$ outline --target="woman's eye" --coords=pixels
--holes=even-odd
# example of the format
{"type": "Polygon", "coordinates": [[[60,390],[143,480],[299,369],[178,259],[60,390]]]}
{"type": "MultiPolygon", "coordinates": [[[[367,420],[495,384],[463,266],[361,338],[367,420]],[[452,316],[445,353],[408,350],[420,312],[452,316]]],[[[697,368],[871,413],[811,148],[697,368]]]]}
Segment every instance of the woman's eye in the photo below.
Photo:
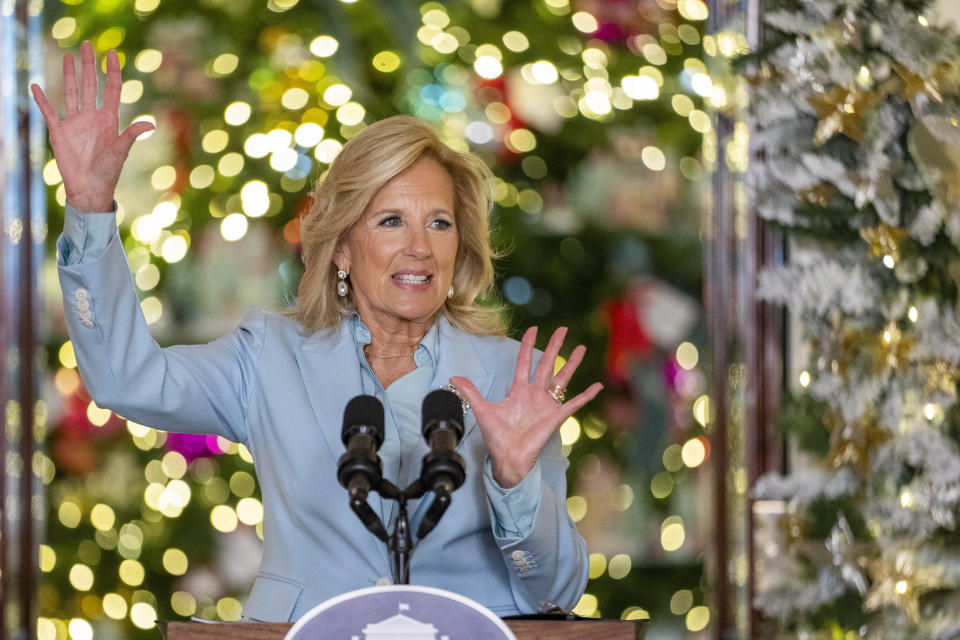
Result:
{"type": "Polygon", "coordinates": [[[397,216],[390,216],[381,220],[379,224],[381,226],[385,226],[389,227],[398,226],[400,223],[400,218],[397,216]]]}
{"type": "Polygon", "coordinates": [[[433,222],[434,227],[439,230],[445,230],[449,229],[453,226],[452,222],[444,219],[438,219],[433,222]]]}

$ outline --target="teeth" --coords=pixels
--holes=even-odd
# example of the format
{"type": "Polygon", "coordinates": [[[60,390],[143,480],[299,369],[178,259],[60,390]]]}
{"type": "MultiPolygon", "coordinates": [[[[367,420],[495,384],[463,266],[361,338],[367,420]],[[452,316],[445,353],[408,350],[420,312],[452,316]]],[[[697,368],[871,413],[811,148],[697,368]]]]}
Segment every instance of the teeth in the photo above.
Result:
{"type": "Polygon", "coordinates": [[[393,277],[401,283],[414,284],[425,284],[429,280],[429,276],[421,276],[406,274],[402,274],[393,277]]]}

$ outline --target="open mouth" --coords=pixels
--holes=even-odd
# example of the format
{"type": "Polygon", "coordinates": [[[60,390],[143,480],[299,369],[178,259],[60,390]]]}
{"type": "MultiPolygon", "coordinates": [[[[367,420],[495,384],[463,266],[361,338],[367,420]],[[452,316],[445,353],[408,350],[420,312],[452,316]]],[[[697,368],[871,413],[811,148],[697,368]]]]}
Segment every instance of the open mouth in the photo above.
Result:
{"type": "Polygon", "coordinates": [[[432,276],[425,274],[418,275],[416,274],[403,273],[393,275],[392,279],[399,284],[420,285],[426,285],[431,281],[432,276]]]}

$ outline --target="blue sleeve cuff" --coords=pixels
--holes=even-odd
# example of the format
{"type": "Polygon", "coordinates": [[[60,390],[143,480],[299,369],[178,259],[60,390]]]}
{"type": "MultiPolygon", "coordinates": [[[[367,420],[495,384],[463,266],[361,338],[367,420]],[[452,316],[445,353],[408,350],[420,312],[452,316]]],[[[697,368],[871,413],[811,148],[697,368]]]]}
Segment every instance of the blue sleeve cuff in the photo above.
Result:
{"type": "Polygon", "coordinates": [[[101,257],[113,237],[117,233],[116,214],[116,204],[112,211],[100,213],[81,213],[67,203],[65,207],[64,231],[56,243],[60,254],[59,260],[61,265],[69,266],[96,260],[101,257]]]}
{"type": "Polygon", "coordinates": [[[539,459],[532,469],[516,486],[506,489],[497,484],[493,476],[492,465],[489,455],[485,461],[483,479],[487,495],[496,520],[494,524],[497,538],[523,538],[529,535],[534,523],[542,494],[541,485],[542,479],[539,459]]]}

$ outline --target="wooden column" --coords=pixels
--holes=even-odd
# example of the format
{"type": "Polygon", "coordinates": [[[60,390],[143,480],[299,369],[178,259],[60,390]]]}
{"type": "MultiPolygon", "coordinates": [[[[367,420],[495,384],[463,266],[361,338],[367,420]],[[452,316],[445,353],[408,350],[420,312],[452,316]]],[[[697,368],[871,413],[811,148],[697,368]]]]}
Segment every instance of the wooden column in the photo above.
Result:
{"type": "Polygon", "coordinates": [[[35,637],[38,542],[43,513],[42,488],[35,460],[44,425],[36,422],[41,413],[37,389],[39,352],[37,335],[38,307],[37,278],[46,235],[45,192],[40,175],[45,154],[45,141],[41,118],[28,96],[29,82],[38,81],[42,64],[41,2],[20,0],[0,6],[0,139],[0,218],[3,234],[0,244],[0,385],[0,497],[3,501],[0,519],[0,640],[24,640],[35,637]]]}
{"type": "MultiPolygon", "coordinates": [[[[737,126],[750,125],[746,104],[715,114],[716,158],[713,180],[713,209],[706,236],[707,250],[706,296],[712,360],[710,381],[711,419],[711,454],[714,475],[715,541],[712,566],[714,638],[757,638],[759,619],[752,607],[754,582],[752,501],[749,492],[758,476],[782,466],[782,439],[776,435],[771,421],[778,406],[783,385],[784,327],[782,312],[756,299],[757,273],[783,260],[783,240],[758,217],[748,198],[752,173],[735,170],[736,158],[728,157],[729,145],[736,140],[737,126]]],[[[761,39],[762,0],[729,1],[714,0],[710,4],[710,34],[725,32],[745,37],[751,50],[756,50],[761,39]]],[[[749,157],[751,168],[763,159],[749,157]]]]}
{"type": "MultiPolygon", "coordinates": [[[[748,483],[751,491],[759,477],[770,472],[785,471],[788,463],[785,437],[777,433],[773,423],[786,383],[788,352],[786,311],[780,307],[756,299],[757,275],[765,269],[782,264],[787,260],[785,238],[762,220],[751,202],[747,207],[748,222],[747,243],[748,250],[745,255],[745,283],[750,295],[744,322],[746,359],[749,372],[746,391],[746,456],[748,483]]],[[[762,631],[760,613],[753,606],[757,576],[754,509],[753,499],[747,494],[747,530],[749,638],[759,638],[762,631]]],[[[762,19],[764,0],[749,0],[747,7],[747,42],[752,51],[759,50],[765,38],[762,19]]],[[[761,154],[751,153],[747,182],[752,188],[756,178],[756,168],[766,160],[761,154]]],[[[749,122],[751,134],[757,129],[749,122]]]]}

